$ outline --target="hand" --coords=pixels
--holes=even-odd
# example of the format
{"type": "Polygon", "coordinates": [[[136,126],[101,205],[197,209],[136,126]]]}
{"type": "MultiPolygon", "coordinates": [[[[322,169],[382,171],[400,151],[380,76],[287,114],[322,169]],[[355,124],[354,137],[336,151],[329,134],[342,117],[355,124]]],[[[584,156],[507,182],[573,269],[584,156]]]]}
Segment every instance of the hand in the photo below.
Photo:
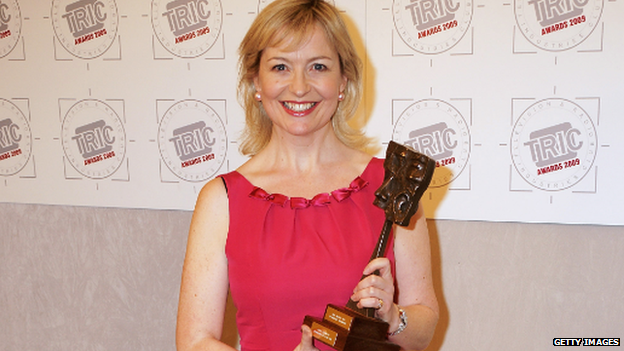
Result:
{"type": "Polygon", "coordinates": [[[307,325],[303,325],[301,329],[302,333],[302,336],[300,344],[296,347],[294,351],[319,351],[314,345],[313,341],[312,330],[307,325]]]}
{"type": "Polygon", "coordinates": [[[390,262],[387,258],[378,258],[371,261],[365,268],[363,274],[368,276],[358,283],[351,298],[354,302],[358,302],[358,308],[372,308],[376,309],[376,316],[381,319],[389,323],[394,320],[398,320],[398,310],[395,306],[394,301],[394,280],[391,269],[390,262]],[[379,271],[379,275],[372,274],[376,271],[379,271]]]}

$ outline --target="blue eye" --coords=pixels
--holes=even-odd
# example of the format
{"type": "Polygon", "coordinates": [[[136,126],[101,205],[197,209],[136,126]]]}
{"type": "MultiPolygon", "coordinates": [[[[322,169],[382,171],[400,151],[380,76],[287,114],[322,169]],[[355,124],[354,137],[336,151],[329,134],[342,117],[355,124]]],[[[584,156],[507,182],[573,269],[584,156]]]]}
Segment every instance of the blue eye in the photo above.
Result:
{"type": "Polygon", "coordinates": [[[283,64],[280,64],[273,66],[273,70],[282,71],[284,71],[286,68],[287,67],[283,64]]]}

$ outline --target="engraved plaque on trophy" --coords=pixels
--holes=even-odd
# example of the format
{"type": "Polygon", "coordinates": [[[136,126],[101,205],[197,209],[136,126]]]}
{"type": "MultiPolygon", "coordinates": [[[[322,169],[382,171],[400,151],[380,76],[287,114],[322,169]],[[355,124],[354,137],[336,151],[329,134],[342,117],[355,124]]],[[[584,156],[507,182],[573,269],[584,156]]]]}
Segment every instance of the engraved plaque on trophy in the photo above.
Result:
{"type": "MultiPolygon", "coordinates": [[[[384,210],[386,218],[378,241],[370,260],[385,256],[387,244],[393,225],[407,226],[415,213],[420,199],[429,185],[436,165],[434,160],[406,146],[390,141],[386,153],[386,158],[384,162],[384,181],[375,193],[374,205],[384,210]]],[[[345,308],[329,304],[322,319],[306,316],[303,323],[311,327],[314,338],[340,351],[399,351],[400,347],[387,341],[387,337],[389,326],[385,321],[375,318],[375,309],[371,308],[360,309],[354,301],[349,300],[345,308]]]]}
{"type": "Polygon", "coordinates": [[[399,351],[401,347],[383,340],[379,340],[354,334],[340,328],[328,321],[306,316],[304,322],[307,325],[312,329],[313,337],[338,351],[399,351]]]}

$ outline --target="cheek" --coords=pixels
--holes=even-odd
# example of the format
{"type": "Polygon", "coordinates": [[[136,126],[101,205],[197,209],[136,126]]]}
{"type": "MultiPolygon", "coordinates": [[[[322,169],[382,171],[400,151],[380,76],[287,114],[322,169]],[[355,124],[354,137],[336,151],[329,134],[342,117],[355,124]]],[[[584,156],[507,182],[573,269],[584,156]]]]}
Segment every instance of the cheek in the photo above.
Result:
{"type": "Polygon", "coordinates": [[[270,93],[275,85],[275,77],[268,74],[262,70],[261,70],[258,75],[256,79],[254,81],[257,90],[262,92],[264,96],[265,95],[270,93]]]}
{"type": "Polygon", "coordinates": [[[328,97],[337,98],[340,92],[343,90],[339,81],[336,81],[325,85],[324,94],[328,97]]]}
{"type": "Polygon", "coordinates": [[[278,77],[266,71],[266,69],[261,68],[258,74],[254,80],[254,84],[257,91],[261,91],[265,95],[269,95],[274,94],[275,91],[280,89],[283,84],[278,77]]]}

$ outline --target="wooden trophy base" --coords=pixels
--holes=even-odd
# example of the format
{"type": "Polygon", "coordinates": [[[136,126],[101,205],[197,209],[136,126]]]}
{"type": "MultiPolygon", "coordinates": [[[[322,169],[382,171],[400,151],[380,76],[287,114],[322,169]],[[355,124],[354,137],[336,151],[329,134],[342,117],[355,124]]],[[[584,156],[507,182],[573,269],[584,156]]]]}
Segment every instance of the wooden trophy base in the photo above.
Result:
{"type": "Polygon", "coordinates": [[[304,320],[304,324],[308,325],[312,330],[314,338],[339,351],[400,351],[400,346],[387,342],[387,335],[389,327],[388,323],[380,320],[364,316],[347,308],[329,304],[327,307],[323,319],[306,316],[304,320]]]}

